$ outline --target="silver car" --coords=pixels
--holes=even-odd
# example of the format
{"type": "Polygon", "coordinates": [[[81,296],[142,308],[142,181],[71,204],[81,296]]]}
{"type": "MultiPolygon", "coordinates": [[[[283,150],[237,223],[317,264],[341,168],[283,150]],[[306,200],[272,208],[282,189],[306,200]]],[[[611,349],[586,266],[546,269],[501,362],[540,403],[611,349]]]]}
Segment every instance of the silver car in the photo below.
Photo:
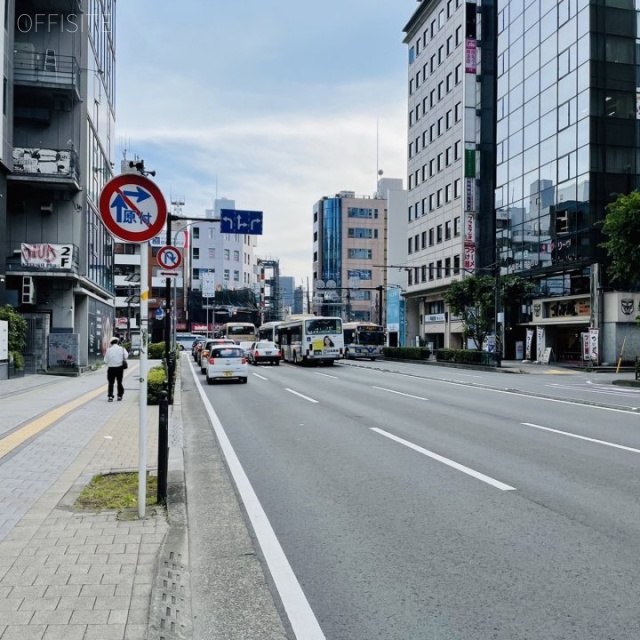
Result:
{"type": "Polygon", "coordinates": [[[212,347],[206,359],[206,379],[208,384],[212,384],[218,380],[238,380],[242,383],[247,383],[248,369],[247,360],[243,349],[238,346],[217,345],[212,347]]]}

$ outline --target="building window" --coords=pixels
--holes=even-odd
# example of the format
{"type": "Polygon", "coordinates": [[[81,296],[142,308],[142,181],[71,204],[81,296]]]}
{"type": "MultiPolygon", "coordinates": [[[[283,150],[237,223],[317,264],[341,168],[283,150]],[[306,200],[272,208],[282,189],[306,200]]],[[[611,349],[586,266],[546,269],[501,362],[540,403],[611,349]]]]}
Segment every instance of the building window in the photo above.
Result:
{"type": "Polygon", "coordinates": [[[200,228],[198,227],[193,227],[193,238],[195,239],[199,239],[200,237],[200,228]]]}
{"type": "Polygon", "coordinates": [[[234,270],[234,280],[235,282],[239,282],[240,279],[239,275],[239,271],[238,270],[234,270]]]}
{"type": "Polygon", "coordinates": [[[445,121],[446,129],[448,130],[451,128],[452,124],[452,111],[450,110],[446,112],[445,121]]]}
{"type": "Polygon", "coordinates": [[[461,142],[457,140],[454,144],[454,160],[456,160],[456,161],[460,159],[461,142]]]}
{"type": "Polygon", "coordinates": [[[450,221],[446,221],[445,224],[445,240],[450,240],[452,236],[452,222],[450,221]]]}
{"type": "Polygon", "coordinates": [[[225,281],[229,281],[230,277],[230,270],[228,269],[224,269],[224,273],[223,277],[225,281]]]}
{"type": "Polygon", "coordinates": [[[454,198],[459,198],[461,194],[460,191],[461,183],[461,179],[456,179],[454,182],[454,198]]]}
{"type": "Polygon", "coordinates": [[[427,248],[427,232],[425,231],[424,230],[421,234],[421,249],[423,250],[427,248]]]}
{"type": "Polygon", "coordinates": [[[427,199],[426,197],[422,199],[422,216],[426,215],[427,211],[428,211],[427,206],[427,199]]]}
{"type": "Polygon", "coordinates": [[[233,254],[235,263],[236,262],[239,262],[240,260],[239,250],[234,250],[234,254],[233,254]]]}
{"type": "Polygon", "coordinates": [[[447,257],[444,264],[445,266],[445,274],[444,272],[445,277],[447,277],[451,276],[451,258],[447,257]]]}
{"type": "Polygon", "coordinates": [[[228,249],[224,249],[224,260],[230,260],[230,250],[228,249]]]}
{"type": "Polygon", "coordinates": [[[460,26],[456,28],[455,35],[455,43],[456,47],[460,45],[462,41],[461,37],[462,33],[462,26],[460,26]]]}
{"type": "Polygon", "coordinates": [[[452,152],[452,148],[448,147],[445,152],[445,165],[448,166],[451,164],[452,152]]]}
{"type": "Polygon", "coordinates": [[[441,243],[443,240],[443,227],[441,224],[437,226],[436,232],[437,236],[437,243],[441,243]]]}
{"type": "Polygon", "coordinates": [[[372,250],[364,248],[348,248],[348,258],[353,259],[372,259],[372,250]]]}
{"type": "Polygon", "coordinates": [[[454,118],[456,123],[460,121],[461,117],[461,104],[460,102],[455,105],[454,110],[454,118]]]}
{"type": "Polygon", "coordinates": [[[434,202],[435,198],[434,194],[430,194],[429,197],[429,211],[433,211],[435,207],[434,206],[434,202]]]}
{"type": "Polygon", "coordinates": [[[452,199],[452,185],[448,183],[445,187],[445,202],[449,203],[452,199]]]}
{"type": "Polygon", "coordinates": [[[438,279],[442,278],[442,260],[438,260],[436,264],[437,277],[438,279]]]}
{"type": "Polygon", "coordinates": [[[408,254],[412,254],[412,245],[413,247],[412,239],[410,236],[408,239],[408,244],[407,251],[408,249],[408,254]]]}
{"type": "Polygon", "coordinates": [[[434,278],[434,263],[429,263],[429,279],[431,282],[434,278]]]}
{"type": "Polygon", "coordinates": [[[429,246],[433,246],[434,244],[434,228],[430,228],[429,231],[429,246]]]}
{"type": "Polygon", "coordinates": [[[461,233],[461,220],[460,216],[454,218],[454,235],[455,237],[459,237],[461,233]]]}
{"type": "Polygon", "coordinates": [[[421,281],[424,282],[426,281],[427,267],[426,265],[422,265],[421,268],[421,281]]]}
{"type": "Polygon", "coordinates": [[[453,274],[456,275],[460,273],[460,255],[455,255],[453,261],[453,274]]]}
{"type": "Polygon", "coordinates": [[[192,252],[192,256],[193,260],[199,260],[200,256],[200,250],[198,247],[194,247],[192,252]]]}
{"type": "Polygon", "coordinates": [[[455,71],[455,83],[456,85],[460,84],[462,76],[462,66],[461,64],[456,66],[455,71]]]}

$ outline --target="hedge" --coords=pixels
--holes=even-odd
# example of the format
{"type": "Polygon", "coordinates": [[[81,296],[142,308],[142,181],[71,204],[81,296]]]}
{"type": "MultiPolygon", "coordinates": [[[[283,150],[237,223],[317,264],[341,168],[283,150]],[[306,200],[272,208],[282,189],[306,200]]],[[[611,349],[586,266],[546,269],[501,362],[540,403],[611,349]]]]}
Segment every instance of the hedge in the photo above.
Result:
{"type": "Polygon", "coordinates": [[[147,405],[158,405],[161,398],[161,394],[165,389],[165,383],[167,380],[167,376],[164,365],[160,365],[150,369],[147,374],[147,405]]]}
{"type": "Polygon", "coordinates": [[[430,358],[431,352],[429,349],[421,347],[383,347],[383,355],[387,358],[399,359],[418,360],[426,360],[430,358]]]}
{"type": "Polygon", "coordinates": [[[500,360],[495,353],[491,353],[483,351],[460,349],[450,349],[442,348],[435,351],[437,361],[442,362],[449,362],[463,364],[471,364],[498,367],[500,364],[500,360]]]}

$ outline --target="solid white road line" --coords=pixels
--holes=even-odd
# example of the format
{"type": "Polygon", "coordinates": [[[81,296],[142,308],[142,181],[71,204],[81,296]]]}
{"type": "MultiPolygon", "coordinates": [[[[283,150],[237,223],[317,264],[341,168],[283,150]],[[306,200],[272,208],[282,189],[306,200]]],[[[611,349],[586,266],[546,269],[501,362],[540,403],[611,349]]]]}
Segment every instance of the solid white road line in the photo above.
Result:
{"type": "Polygon", "coordinates": [[[285,390],[306,400],[313,403],[318,403],[318,401],[311,398],[293,390],[289,388],[285,388],[285,390]]]}
{"type": "Polygon", "coordinates": [[[507,491],[516,490],[515,487],[510,486],[447,458],[423,448],[417,445],[378,428],[372,428],[370,429],[388,438],[406,446],[422,454],[462,472],[503,491],[507,491]]]}
{"type": "Polygon", "coordinates": [[[324,373],[316,372],[314,372],[316,376],[317,375],[335,379],[340,379],[336,376],[324,373]]]}
{"type": "Polygon", "coordinates": [[[288,561],[263,509],[230,442],[218,417],[208,399],[192,365],[192,372],[199,393],[212,425],[225,458],[245,507],[266,562],[294,633],[297,638],[308,640],[326,640],[317,620],[288,561]]]}
{"type": "Polygon", "coordinates": [[[266,381],[269,379],[257,373],[253,372],[253,375],[258,378],[266,381]]]}
{"type": "Polygon", "coordinates": [[[397,391],[386,388],[379,387],[375,386],[372,386],[373,389],[380,390],[410,398],[426,401],[428,401],[428,399],[426,398],[397,391]]]}
{"type": "Polygon", "coordinates": [[[630,447],[592,438],[578,435],[568,432],[542,426],[531,423],[521,423],[522,425],[566,436],[594,443],[603,445],[628,451],[635,453],[640,453],[640,449],[630,447]]]}

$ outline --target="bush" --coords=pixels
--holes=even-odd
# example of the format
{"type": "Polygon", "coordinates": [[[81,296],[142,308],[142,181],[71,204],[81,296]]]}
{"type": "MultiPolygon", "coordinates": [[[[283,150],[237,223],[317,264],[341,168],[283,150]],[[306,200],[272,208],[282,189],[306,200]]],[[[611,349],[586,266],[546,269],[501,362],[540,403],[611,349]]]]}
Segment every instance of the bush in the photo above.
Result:
{"type": "Polygon", "coordinates": [[[465,349],[436,349],[436,360],[440,362],[452,362],[462,364],[470,364],[496,367],[500,366],[500,359],[497,354],[484,351],[471,350],[465,349]]]}
{"type": "Polygon", "coordinates": [[[26,345],[26,341],[27,325],[26,320],[10,305],[8,304],[0,308],[0,320],[8,321],[8,345],[9,355],[13,360],[16,371],[24,368],[24,360],[22,351],[26,345]]]}
{"type": "Polygon", "coordinates": [[[397,359],[420,360],[426,360],[430,358],[431,352],[429,349],[421,347],[383,347],[383,354],[385,357],[397,359]]]}
{"type": "Polygon", "coordinates": [[[158,343],[150,343],[148,346],[148,359],[163,359],[165,352],[165,342],[160,342],[158,343]]]}
{"type": "Polygon", "coordinates": [[[160,400],[162,392],[165,391],[165,384],[167,377],[165,367],[162,365],[151,368],[148,372],[147,377],[147,405],[158,405],[160,400]]]}

